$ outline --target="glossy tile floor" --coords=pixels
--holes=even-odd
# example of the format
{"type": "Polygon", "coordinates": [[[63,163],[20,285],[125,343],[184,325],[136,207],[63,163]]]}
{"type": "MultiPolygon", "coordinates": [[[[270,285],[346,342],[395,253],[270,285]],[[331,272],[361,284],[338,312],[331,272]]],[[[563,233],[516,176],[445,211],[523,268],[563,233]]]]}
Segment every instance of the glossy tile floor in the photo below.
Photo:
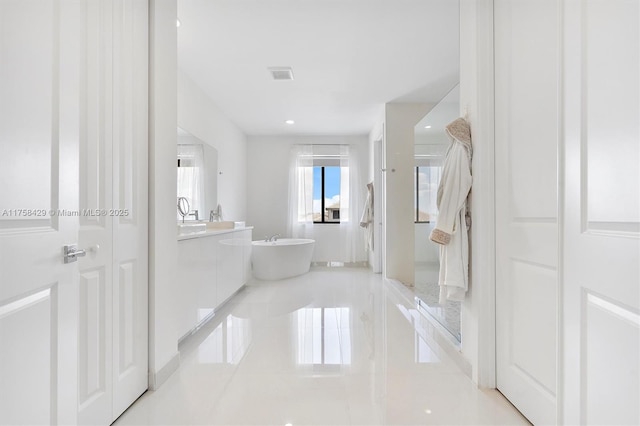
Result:
{"type": "Polygon", "coordinates": [[[351,268],[314,269],[304,276],[273,282],[253,282],[222,308],[215,317],[181,346],[181,367],[157,391],[146,393],[117,421],[115,425],[204,424],[286,425],[469,424],[527,424],[526,420],[496,391],[479,391],[420,327],[416,307],[389,283],[365,269],[351,268]]]}

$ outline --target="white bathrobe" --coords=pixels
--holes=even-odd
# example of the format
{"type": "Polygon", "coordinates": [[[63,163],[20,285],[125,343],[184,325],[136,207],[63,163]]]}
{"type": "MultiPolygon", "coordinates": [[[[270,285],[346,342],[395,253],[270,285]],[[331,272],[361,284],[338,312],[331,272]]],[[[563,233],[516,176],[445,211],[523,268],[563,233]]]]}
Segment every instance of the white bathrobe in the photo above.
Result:
{"type": "Polygon", "coordinates": [[[468,288],[468,269],[469,255],[468,232],[470,221],[467,208],[467,197],[472,186],[471,165],[472,148],[469,125],[464,119],[460,118],[447,125],[446,132],[450,139],[450,145],[446,153],[437,198],[438,213],[436,225],[430,236],[431,240],[440,244],[440,263],[439,280],[440,292],[439,303],[443,304],[447,300],[462,301],[468,288]]]}
{"type": "Polygon", "coordinates": [[[374,218],[373,209],[373,199],[374,195],[373,190],[373,184],[370,182],[367,186],[368,191],[362,215],[360,221],[360,226],[365,228],[364,239],[365,251],[371,251],[374,249],[373,244],[373,222],[374,218]]]}

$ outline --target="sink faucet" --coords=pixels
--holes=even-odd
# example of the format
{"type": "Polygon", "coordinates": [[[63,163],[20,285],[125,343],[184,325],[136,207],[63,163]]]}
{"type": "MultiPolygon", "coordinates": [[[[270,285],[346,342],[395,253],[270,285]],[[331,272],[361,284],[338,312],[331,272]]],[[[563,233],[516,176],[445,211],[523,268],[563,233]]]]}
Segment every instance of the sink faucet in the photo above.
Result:
{"type": "Polygon", "coordinates": [[[278,237],[280,237],[280,234],[274,234],[274,235],[266,237],[265,238],[265,242],[273,242],[277,241],[278,237]]]}
{"type": "Polygon", "coordinates": [[[194,216],[196,221],[200,220],[199,219],[199,215],[198,210],[193,210],[192,212],[187,215],[188,216],[194,216]]]}
{"type": "Polygon", "coordinates": [[[217,208],[210,211],[210,215],[209,220],[211,222],[217,221],[221,221],[222,219],[222,213],[221,206],[222,205],[218,204],[217,208]]]}

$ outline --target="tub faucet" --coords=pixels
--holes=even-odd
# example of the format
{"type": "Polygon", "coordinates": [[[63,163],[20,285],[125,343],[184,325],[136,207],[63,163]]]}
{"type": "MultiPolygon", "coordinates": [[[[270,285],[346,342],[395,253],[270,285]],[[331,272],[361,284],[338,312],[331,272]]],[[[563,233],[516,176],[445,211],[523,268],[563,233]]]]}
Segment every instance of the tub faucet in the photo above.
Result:
{"type": "Polygon", "coordinates": [[[274,234],[274,235],[266,237],[265,238],[265,242],[273,242],[277,241],[278,237],[280,237],[280,234],[274,234]]]}

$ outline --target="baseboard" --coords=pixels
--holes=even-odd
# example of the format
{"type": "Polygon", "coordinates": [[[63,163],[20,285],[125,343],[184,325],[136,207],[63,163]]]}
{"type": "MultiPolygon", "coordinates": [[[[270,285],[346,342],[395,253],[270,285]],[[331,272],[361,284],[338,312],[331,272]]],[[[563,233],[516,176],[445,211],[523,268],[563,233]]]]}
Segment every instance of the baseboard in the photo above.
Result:
{"type": "Polygon", "coordinates": [[[172,358],[162,367],[156,372],[149,370],[149,389],[154,391],[158,389],[162,384],[164,384],[174,372],[178,370],[180,363],[180,353],[176,352],[172,358]]]}

